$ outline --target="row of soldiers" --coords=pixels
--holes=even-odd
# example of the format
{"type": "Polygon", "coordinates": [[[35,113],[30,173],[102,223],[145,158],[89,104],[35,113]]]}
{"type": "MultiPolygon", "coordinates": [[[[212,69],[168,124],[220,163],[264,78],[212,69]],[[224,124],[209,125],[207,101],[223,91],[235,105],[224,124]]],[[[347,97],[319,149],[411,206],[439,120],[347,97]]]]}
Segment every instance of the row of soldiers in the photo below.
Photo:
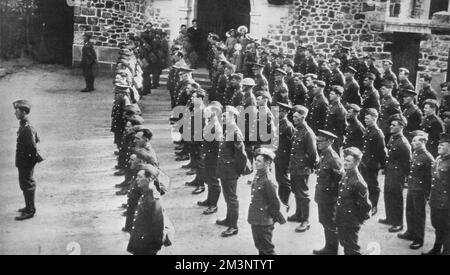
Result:
{"type": "Polygon", "coordinates": [[[142,68],[143,62],[138,56],[140,49],[139,44],[132,40],[121,46],[117,63],[116,75],[113,83],[115,96],[112,114],[112,125],[111,130],[114,134],[114,141],[118,149],[115,153],[118,160],[116,176],[124,176],[124,181],[115,187],[122,189],[116,195],[127,195],[127,202],[121,206],[125,209],[124,215],[126,219],[123,231],[130,233],[130,238],[127,251],[135,255],[154,255],[163,247],[172,244],[168,235],[170,223],[165,215],[161,202],[161,197],[168,191],[166,182],[161,179],[163,173],[159,168],[159,163],[156,153],[151,144],[153,133],[148,127],[144,126],[145,121],[142,116],[142,112],[138,104],[141,96],[145,95],[143,81],[145,72],[142,68]]]}
{"type": "MultiPolygon", "coordinates": [[[[377,215],[380,190],[378,178],[381,169],[386,173],[385,190],[386,218],[379,221],[390,225],[389,231],[395,233],[403,231],[403,187],[409,186],[407,179],[415,166],[410,144],[416,136],[420,136],[420,141],[425,144],[425,149],[434,158],[439,156],[446,157],[439,152],[439,141],[445,144],[446,136],[441,138],[445,128],[440,116],[444,118],[447,125],[450,121],[448,83],[441,84],[444,98],[439,106],[436,93],[431,87],[431,76],[425,74],[421,79],[423,87],[418,94],[408,78],[409,70],[401,68],[398,77],[392,72],[392,61],[383,61],[384,74],[377,73],[378,69],[373,65],[374,58],[370,57],[358,61],[366,66],[370,72],[361,75],[362,69],[345,56],[337,44],[337,51],[331,61],[335,75],[339,75],[340,83],[331,83],[337,77],[326,78],[321,70],[309,70],[302,62],[314,64],[313,49],[300,47],[299,51],[306,49],[306,61],[296,57],[297,63],[280,55],[274,56],[269,78],[263,73],[269,64],[252,63],[254,79],[247,78],[243,75],[234,72],[234,66],[223,57],[222,47],[216,47],[215,70],[219,73],[213,81],[213,88],[207,93],[210,100],[223,106],[232,105],[236,107],[257,107],[256,98],[264,99],[267,106],[280,106],[281,110],[279,129],[280,142],[275,161],[275,172],[279,187],[280,201],[288,207],[289,193],[294,192],[296,199],[296,213],[287,220],[301,223],[296,232],[306,232],[309,228],[309,177],[313,172],[318,159],[315,137],[323,129],[335,136],[331,147],[339,155],[345,148],[358,148],[362,153],[360,171],[369,191],[369,197],[372,207],[372,215],[377,215]],[[295,121],[295,113],[303,116],[312,133],[305,138],[305,131],[293,126],[290,120],[295,121]],[[297,106],[298,113],[292,106],[297,106]],[[297,72],[305,68],[303,73],[297,72]],[[270,85],[270,78],[274,83],[270,85]]],[[[191,89],[180,89],[179,83],[168,86],[175,106],[184,106],[189,103],[189,94],[201,87],[193,81],[190,69],[176,66],[170,70],[173,76],[181,72],[191,89]]],[[[413,240],[412,249],[417,249],[423,246],[423,233],[411,233],[409,229],[398,237],[413,240]]],[[[408,213],[409,218],[419,216],[411,230],[423,231],[421,226],[424,216],[408,213]]],[[[198,155],[202,147],[196,146],[191,155],[198,155]]],[[[178,155],[184,160],[188,159],[183,149],[178,155]]],[[[211,211],[205,211],[205,215],[217,211],[215,204],[211,211]]],[[[256,146],[245,150],[249,156],[256,146]]],[[[417,210],[409,204],[409,212],[417,210]]],[[[201,100],[205,97],[204,91],[201,91],[201,100]]],[[[201,173],[201,167],[192,173],[201,173]]],[[[244,145],[250,141],[243,138],[244,145]]],[[[198,183],[198,176],[192,184],[198,183]]],[[[231,227],[231,232],[238,232],[231,227]]],[[[200,191],[204,191],[204,187],[200,187],[200,191]]],[[[425,200],[421,204],[425,208],[425,200]]],[[[325,59],[322,64],[328,64],[325,59]]]]}

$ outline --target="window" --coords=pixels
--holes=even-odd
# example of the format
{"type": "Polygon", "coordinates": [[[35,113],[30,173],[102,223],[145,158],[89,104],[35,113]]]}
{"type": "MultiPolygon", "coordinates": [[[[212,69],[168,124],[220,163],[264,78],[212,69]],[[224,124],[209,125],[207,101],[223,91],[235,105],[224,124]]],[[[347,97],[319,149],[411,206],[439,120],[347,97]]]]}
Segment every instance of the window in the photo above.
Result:
{"type": "Polygon", "coordinates": [[[447,11],[449,8],[449,0],[431,0],[429,18],[432,19],[433,14],[437,12],[443,11],[447,11]]]}
{"type": "Polygon", "coordinates": [[[400,14],[401,4],[401,0],[390,0],[390,4],[389,9],[390,13],[390,17],[398,18],[400,14]]]}

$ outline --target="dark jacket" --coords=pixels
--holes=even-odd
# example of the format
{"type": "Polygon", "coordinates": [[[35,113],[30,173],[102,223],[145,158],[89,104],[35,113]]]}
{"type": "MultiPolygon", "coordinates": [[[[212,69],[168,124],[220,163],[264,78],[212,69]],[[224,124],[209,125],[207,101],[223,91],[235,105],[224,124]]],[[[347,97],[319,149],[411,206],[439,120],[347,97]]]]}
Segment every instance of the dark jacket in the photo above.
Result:
{"type": "Polygon", "coordinates": [[[20,120],[20,125],[19,129],[17,133],[16,158],[15,165],[19,168],[30,168],[34,167],[37,162],[43,161],[37,151],[37,144],[40,141],[36,132],[34,128],[30,124],[28,119],[20,120]]]}
{"type": "Polygon", "coordinates": [[[345,131],[344,148],[348,148],[353,147],[359,148],[362,152],[364,145],[364,140],[363,138],[366,130],[365,129],[361,122],[356,118],[347,121],[348,123],[347,127],[345,131]]]}
{"type": "Polygon", "coordinates": [[[385,96],[382,100],[380,117],[379,124],[380,128],[383,132],[386,135],[390,133],[390,124],[389,120],[392,115],[401,113],[400,103],[392,96],[388,95],[390,96],[385,96]]]}
{"type": "Polygon", "coordinates": [[[317,172],[317,182],[315,195],[315,199],[316,203],[321,204],[335,204],[337,200],[339,183],[342,179],[344,173],[343,168],[343,164],[341,158],[332,148],[328,148],[321,152],[321,157],[317,172]]]}
{"type": "Polygon", "coordinates": [[[433,167],[433,172],[431,189],[430,204],[431,208],[442,209],[450,209],[450,156],[446,156],[444,157],[439,157],[436,161],[433,167]]]}
{"type": "Polygon", "coordinates": [[[380,112],[381,108],[380,103],[380,96],[378,91],[372,87],[368,88],[366,88],[363,97],[362,109],[366,109],[373,108],[380,112]]]}
{"type": "Polygon", "coordinates": [[[326,120],[326,117],[329,109],[329,105],[328,101],[322,93],[319,94],[314,96],[313,102],[312,103],[310,107],[310,111],[309,114],[307,118],[307,122],[308,124],[314,132],[315,133],[319,130],[324,128],[326,120]]]}
{"type": "Polygon", "coordinates": [[[331,71],[331,77],[329,85],[332,86],[336,85],[338,86],[342,86],[342,88],[345,84],[345,79],[344,74],[338,69],[336,69],[331,71]]]}
{"type": "Polygon", "coordinates": [[[279,199],[277,195],[277,184],[269,177],[265,171],[258,171],[252,184],[251,189],[251,200],[249,208],[248,216],[248,220],[249,224],[254,225],[264,226],[273,225],[277,219],[279,215],[280,207],[280,203],[279,199]]]}
{"type": "Polygon", "coordinates": [[[282,118],[284,119],[280,119],[279,126],[279,145],[277,149],[276,154],[275,162],[282,163],[288,165],[289,163],[293,140],[296,130],[292,123],[286,118],[282,118]]]}
{"type": "Polygon", "coordinates": [[[393,135],[390,140],[387,146],[388,152],[386,164],[385,177],[385,192],[388,192],[397,190],[400,185],[402,189],[405,184],[411,170],[411,157],[412,159],[411,147],[408,140],[402,135],[393,135]]]}
{"type": "Polygon", "coordinates": [[[414,104],[412,104],[408,106],[404,106],[403,116],[407,119],[408,123],[404,130],[404,134],[409,140],[413,140],[412,139],[411,133],[415,131],[420,129],[420,126],[422,122],[422,112],[418,106],[414,104]]]}
{"type": "Polygon", "coordinates": [[[330,105],[330,107],[329,111],[327,114],[325,124],[325,130],[329,131],[338,136],[338,137],[342,137],[345,135],[346,125],[346,111],[343,105],[339,102],[335,102],[330,105]]]}
{"type": "Polygon", "coordinates": [[[432,155],[428,151],[424,150],[415,150],[413,154],[410,174],[407,180],[409,190],[422,192],[428,196],[430,192],[432,175],[432,167],[435,161],[432,155]]]}
{"type": "Polygon", "coordinates": [[[247,160],[247,156],[245,150],[244,142],[244,138],[241,132],[237,126],[233,129],[228,129],[225,134],[224,140],[220,142],[219,147],[219,152],[217,166],[217,176],[222,179],[236,179],[243,174],[245,169],[247,160]]]}
{"type": "Polygon", "coordinates": [[[292,144],[289,168],[291,175],[310,175],[312,172],[318,158],[316,136],[312,130],[307,124],[303,126],[298,126],[294,135],[292,144]]]}
{"type": "Polygon", "coordinates": [[[93,65],[97,60],[97,56],[92,43],[88,42],[89,43],[85,43],[82,49],[82,62],[81,60],[82,65],[88,65],[86,66],[93,65]]]}
{"type": "Polygon", "coordinates": [[[427,87],[429,88],[425,88],[420,91],[418,97],[418,105],[422,110],[424,107],[425,101],[428,99],[432,99],[437,100],[437,94],[435,90],[431,87],[427,87]]]}
{"type": "Polygon", "coordinates": [[[268,81],[264,75],[257,75],[254,77],[256,85],[253,90],[256,92],[261,91],[269,91],[268,82],[268,81]]]}
{"type": "Polygon", "coordinates": [[[355,104],[359,106],[361,106],[362,102],[362,99],[360,93],[360,87],[356,80],[352,80],[345,83],[344,88],[344,93],[342,97],[342,102],[344,105],[351,104],[355,104]]]}
{"type": "Polygon", "coordinates": [[[347,171],[339,186],[339,193],[337,203],[336,224],[340,227],[359,227],[363,224],[365,220],[369,219],[369,213],[371,209],[370,203],[368,200],[368,192],[367,185],[362,176],[357,169],[351,171],[347,171]]]}
{"type": "Polygon", "coordinates": [[[385,138],[383,132],[376,126],[368,127],[363,138],[363,151],[362,164],[367,168],[372,168],[376,169],[381,167],[385,164],[386,158],[385,138]]]}
{"type": "Polygon", "coordinates": [[[424,118],[421,125],[420,126],[421,130],[422,130],[429,134],[429,140],[427,144],[427,149],[433,156],[437,157],[438,152],[438,148],[440,136],[444,131],[444,124],[440,118],[435,115],[431,115],[424,118]]]}

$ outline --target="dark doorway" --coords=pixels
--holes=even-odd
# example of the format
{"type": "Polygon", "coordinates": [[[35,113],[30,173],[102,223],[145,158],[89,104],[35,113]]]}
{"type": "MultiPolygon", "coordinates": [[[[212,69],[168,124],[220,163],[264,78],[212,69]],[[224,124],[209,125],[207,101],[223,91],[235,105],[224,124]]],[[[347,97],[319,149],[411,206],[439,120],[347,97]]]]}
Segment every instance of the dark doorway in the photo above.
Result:
{"type": "Polygon", "coordinates": [[[199,26],[203,30],[205,35],[206,33],[213,32],[219,35],[225,40],[225,33],[232,28],[237,28],[242,25],[250,27],[250,19],[251,5],[249,0],[198,0],[197,9],[197,18],[199,26]]]}
{"type": "Polygon", "coordinates": [[[410,81],[415,85],[417,74],[418,63],[419,61],[420,49],[421,35],[412,33],[394,33],[393,38],[392,60],[394,64],[393,69],[395,73],[398,73],[399,68],[407,68],[410,72],[410,81]]]}
{"type": "Polygon", "coordinates": [[[437,12],[443,11],[447,11],[448,9],[449,4],[449,0],[431,0],[430,6],[430,10],[429,19],[432,19],[433,14],[437,12]]]}
{"type": "Polygon", "coordinates": [[[72,59],[72,51],[74,27],[74,8],[67,5],[67,1],[55,0],[38,0],[38,13],[40,17],[42,31],[39,44],[39,53],[40,61],[46,63],[54,63],[58,64],[71,65],[72,59]]]}

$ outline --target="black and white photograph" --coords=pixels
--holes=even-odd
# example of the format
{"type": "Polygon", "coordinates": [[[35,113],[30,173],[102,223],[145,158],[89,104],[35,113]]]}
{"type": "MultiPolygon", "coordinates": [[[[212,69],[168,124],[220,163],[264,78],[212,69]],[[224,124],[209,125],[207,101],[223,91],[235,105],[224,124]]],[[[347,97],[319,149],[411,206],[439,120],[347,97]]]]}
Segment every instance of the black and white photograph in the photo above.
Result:
{"type": "Polygon", "coordinates": [[[179,271],[272,270],[278,267],[275,256],[316,255],[450,255],[450,0],[0,0],[0,255],[108,255],[173,256],[176,261],[170,269],[179,271]],[[201,255],[224,257],[219,261],[211,262],[201,255]]]}

